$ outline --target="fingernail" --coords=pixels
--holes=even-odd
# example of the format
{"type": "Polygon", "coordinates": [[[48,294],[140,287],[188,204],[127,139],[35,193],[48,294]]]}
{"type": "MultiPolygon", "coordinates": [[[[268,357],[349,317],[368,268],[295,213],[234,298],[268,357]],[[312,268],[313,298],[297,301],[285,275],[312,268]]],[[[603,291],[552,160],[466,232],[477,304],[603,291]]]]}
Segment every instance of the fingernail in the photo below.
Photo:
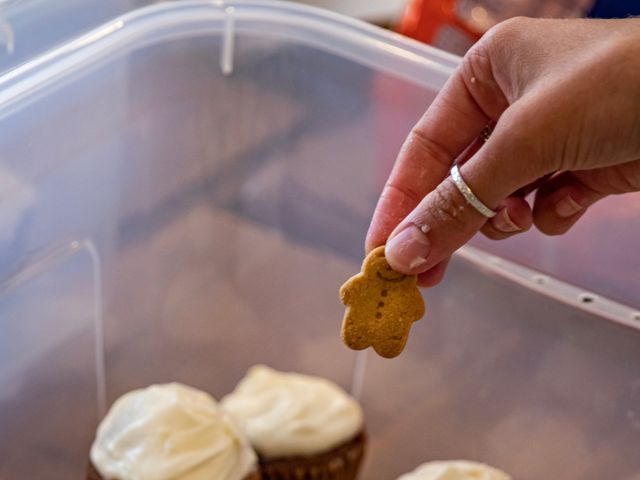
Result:
{"type": "Polygon", "coordinates": [[[508,213],[507,208],[503,208],[493,220],[492,223],[495,228],[500,231],[504,233],[513,233],[522,229],[512,221],[508,213]]]}
{"type": "Polygon", "coordinates": [[[426,234],[419,228],[415,225],[411,224],[388,241],[385,248],[385,255],[392,268],[408,273],[412,272],[416,269],[426,265],[428,256],[430,251],[430,243],[426,234]]]}
{"type": "Polygon", "coordinates": [[[563,218],[567,218],[572,216],[584,208],[576,202],[569,194],[563,198],[556,204],[555,208],[557,215],[563,218]]]}

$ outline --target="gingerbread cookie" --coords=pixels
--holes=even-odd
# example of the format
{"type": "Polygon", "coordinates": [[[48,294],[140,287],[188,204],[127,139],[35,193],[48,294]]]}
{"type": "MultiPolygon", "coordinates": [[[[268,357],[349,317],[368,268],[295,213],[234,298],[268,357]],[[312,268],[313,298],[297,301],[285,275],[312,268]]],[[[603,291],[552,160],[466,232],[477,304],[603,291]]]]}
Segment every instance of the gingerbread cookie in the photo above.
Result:
{"type": "Polygon", "coordinates": [[[372,346],[379,355],[386,358],[392,358],[400,354],[404,348],[413,322],[418,320],[426,313],[422,296],[417,287],[417,276],[401,274],[391,269],[384,256],[384,245],[373,250],[365,259],[362,266],[362,271],[345,282],[340,289],[340,300],[347,306],[342,327],[342,337],[346,345],[352,349],[359,350],[372,346]]]}

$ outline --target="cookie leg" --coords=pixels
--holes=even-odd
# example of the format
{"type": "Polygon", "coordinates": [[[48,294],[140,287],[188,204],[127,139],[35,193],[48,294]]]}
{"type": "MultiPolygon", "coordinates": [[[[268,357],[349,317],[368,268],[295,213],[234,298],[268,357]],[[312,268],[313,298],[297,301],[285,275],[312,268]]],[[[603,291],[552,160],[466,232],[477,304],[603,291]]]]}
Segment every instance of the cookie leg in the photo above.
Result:
{"type": "Polygon", "coordinates": [[[370,341],[368,333],[369,328],[366,323],[361,320],[357,315],[352,314],[349,307],[345,314],[342,327],[342,337],[345,344],[350,348],[357,350],[362,350],[368,348],[370,345],[370,341]]]}
{"type": "Polygon", "coordinates": [[[409,329],[403,329],[402,331],[394,332],[394,334],[377,339],[373,346],[374,350],[381,356],[385,358],[393,358],[399,355],[404,349],[408,339],[409,329]]]}

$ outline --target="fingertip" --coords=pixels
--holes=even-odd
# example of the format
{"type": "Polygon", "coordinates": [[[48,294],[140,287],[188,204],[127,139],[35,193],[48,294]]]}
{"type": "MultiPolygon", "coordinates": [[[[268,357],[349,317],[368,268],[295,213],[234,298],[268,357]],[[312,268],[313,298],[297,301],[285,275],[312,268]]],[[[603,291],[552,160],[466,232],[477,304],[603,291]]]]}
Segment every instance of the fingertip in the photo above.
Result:
{"type": "Polygon", "coordinates": [[[569,219],[573,217],[578,213],[584,210],[583,206],[575,200],[571,193],[568,194],[560,198],[554,206],[555,214],[561,218],[565,219],[569,219]]]}
{"type": "Polygon", "coordinates": [[[415,275],[426,271],[429,267],[427,258],[430,252],[430,242],[427,234],[414,224],[408,224],[390,237],[385,246],[385,256],[390,266],[395,270],[404,274],[411,275],[415,275]]]}
{"type": "Polygon", "coordinates": [[[379,246],[384,245],[387,240],[397,226],[415,206],[418,200],[412,200],[407,194],[405,189],[395,188],[388,182],[383,189],[373,214],[365,239],[365,250],[367,254],[372,250],[379,246]]]}
{"type": "Polygon", "coordinates": [[[374,249],[384,244],[384,242],[377,242],[375,238],[370,238],[368,235],[365,240],[365,244],[364,247],[365,251],[365,255],[367,255],[374,249]]]}
{"type": "Polygon", "coordinates": [[[376,220],[374,216],[366,234],[364,247],[365,249],[365,254],[367,255],[375,248],[384,244],[386,240],[382,236],[380,227],[377,224],[376,220]]]}
{"type": "Polygon", "coordinates": [[[516,197],[510,197],[505,200],[505,214],[516,228],[515,233],[524,232],[530,229],[533,224],[533,214],[532,209],[528,202],[524,198],[516,197]]]}
{"type": "Polygon", "coordinates": [[[517,234],[522,233],[530,229],[533,223],[533,215],[531,207],[526,200],[520,197],[509,197],[499,204],[497,215],[485,223],[481,230],[484,235],[491,239],[498,240],[505,239],[517,234]]]}
{"type": "Polygon", "coordinates": [[[508,238],[517,234],[518,232],[507,233],[497,230],[491,223],[487,222],[479,231],[486,237],[491,240],[502,240],[508,238]]]}
{"type": "Polygon", "coordinates": [[[536,195],[533,212],[533,219],[536,226],[542,233],[553,236],[565,234],[585,213],[588,207],[604,195],[588,190],[576,183],[574,179],[565,177],[552,182],[545,188],[541,188],[536,195]],[[569,184],[557,186],[562,179],[569,184]]]}
{"type": "Polygon", "coordinates": [[[574,225],[586,212],[585,209],[569,218],[563,218],[554,213],[549,211],[541,213],[534,218],[534,222],[538,230],[542,233],[549,236],[555,236],[562,235],[568,232],[574,225]]]}

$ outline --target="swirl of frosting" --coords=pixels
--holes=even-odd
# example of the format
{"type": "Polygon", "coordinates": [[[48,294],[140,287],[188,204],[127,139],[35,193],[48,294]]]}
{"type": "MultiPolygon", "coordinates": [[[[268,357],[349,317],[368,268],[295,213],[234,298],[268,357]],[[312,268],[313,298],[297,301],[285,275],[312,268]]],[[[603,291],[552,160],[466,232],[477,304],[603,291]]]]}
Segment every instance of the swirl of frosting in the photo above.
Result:
{"type": "Polygon", "coordinates": [[[501,471],[484,464],[466,461],[436,461],[422,464],[412,472],[403,475],[397,480],[511,480],[511,477],[501,471]]]}
{"type": "Polygon", "coordinates": [[[328,380],[299,374],[278,372],[265,366],[258,365],[251,368],[235,390],[221,401],[222,407],[232,414],[244,427],[252,444],[263,458],[274,458],[290,456],[310,456],[328,451],[353,438],[363,429],[363,413],[359,404],[339,387],[328,380]]]}
{"type": "Polygon", "coordinates": [[[204,480],[218,479],[231,480],[244,480],[256,467],[256,455],[229,415],[223,412],[213,398],[204,392],[178,383],[169,383],[132,391],[124,395],[117,400],[99,426],[90,454],[91,462],[105,480],[204,480]]]}

